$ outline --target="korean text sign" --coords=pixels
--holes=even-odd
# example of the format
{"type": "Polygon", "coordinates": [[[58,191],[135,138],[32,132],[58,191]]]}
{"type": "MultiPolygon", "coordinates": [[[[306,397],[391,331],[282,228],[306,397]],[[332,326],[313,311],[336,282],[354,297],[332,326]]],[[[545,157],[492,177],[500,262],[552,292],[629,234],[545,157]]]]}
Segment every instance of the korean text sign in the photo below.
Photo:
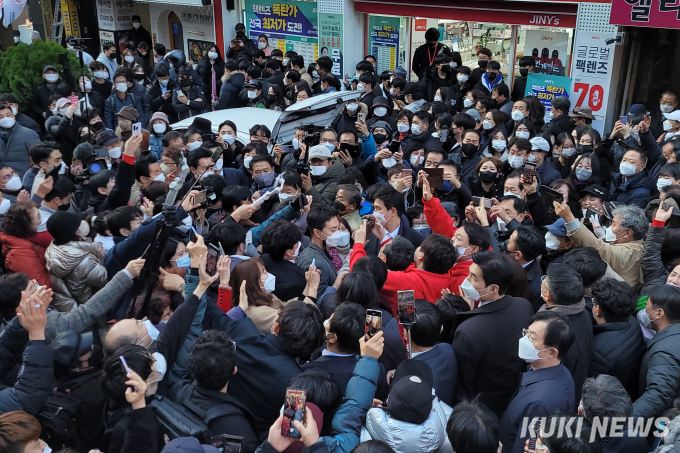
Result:
{"type": "Polygon", "coordinates": [[[530,73],[527,79],[525,96],[535,96],[539,99],[546,109],[546,113],[551,110],[551,102],[555,97],[562,96],[569,97],[569,92],[571,85],[571,78],[567,77],[544,74],[530,73]]]}
{"type": "Polygon", "coordinates": [[[314,40],[318,39],[317,2],[310,2],[283,0],[247,0],[246,5],[246,19],[250,39],[256,39],[261,34],[265,34],[270,37],[289,39],[295,37],[305,40],[309,38],[314,40]]]}
{"type": "Polygon", "coordinates": [[[615,46],[605,44],[606,39],[611,38],[611,34],[595,32],[587,32],[578,30],[575,36],[573,50],[571,74],[573,81],[573,87],[570,94],[571,107],[590,107],[596,119],[604,121],[612,75],[615,46]]]}
{"type": "Polygon", "coordinates": [[[677,0],[612,0],[610,19],[610,24],[617,25],[642,26],[646,27],[667,28],[677,29],[680,28],[680,2],[677,0]]]}
{"type": "Polygon", "coordinates": [[[397,60],[399,53],[399,44],[400,38],[399,34],[400,26],[400,19],[396,17],[375,16],[371,15],[369,18],[369,53],[377,57],[378,73],[385,71],[392,71],[398,64],[397,60]]]}
{"type": "Polygon", "coordinates": [[[343,71],[343,44],[344,40],[343,33],[343,18],[342,14],[319,13],[319,49],[320,56],[329,56],[333,61],[332,73],[342,79],[343,71]]]}

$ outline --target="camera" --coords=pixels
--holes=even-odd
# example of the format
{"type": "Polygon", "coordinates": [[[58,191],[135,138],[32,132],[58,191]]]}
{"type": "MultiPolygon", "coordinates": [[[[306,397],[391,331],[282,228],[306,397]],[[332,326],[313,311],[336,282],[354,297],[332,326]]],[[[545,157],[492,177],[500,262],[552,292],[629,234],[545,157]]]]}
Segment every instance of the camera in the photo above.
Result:
{"type": "Polygon", "coordinates": [[[198,185],[194,187],[195,190],[199,190],[199,192],[194,198],[194,204],[201,204],[195,209],[205,209],[210,207],[214,205],[218,201],[218,197],[213,186],[198,185]]]}
{"type": "Polygon", "coordinates": [[[83,162],[82,161],[83,170],[80,175],[75,176],[75,183],[81,184],[85,181],[89,180],[93,176],[104,170],[108,170],[107,162],[105,158],[95,153],[94,153],[83,162]]]}
{"type": "Polygon", "coordinates": [[[85,49],[87,46],[87,41],[92,39],[90,38],[85,38],[73,37],[68,40],[68,44],[72,46],[75,49],[82,50],[80,49],[85,49]]]}

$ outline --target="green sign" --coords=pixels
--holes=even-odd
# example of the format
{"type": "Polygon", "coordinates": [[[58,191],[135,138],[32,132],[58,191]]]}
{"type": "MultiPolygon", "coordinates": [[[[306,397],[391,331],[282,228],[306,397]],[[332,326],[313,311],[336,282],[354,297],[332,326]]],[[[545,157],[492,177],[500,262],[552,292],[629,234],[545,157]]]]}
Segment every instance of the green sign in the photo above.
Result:
{"type": "Polygon", "coordinates": [[[369,18],[369,53],[377,58],[377,72],[380,73],[384,71],[393,71],[398,64],[400,35],[399,37],[400,23],[400,17],[375,16],[371,15],[369,18]]]}
{"type": "Polygon", "coordinates": [[[266,34],[269,38],[306,41],[312,41],[316,43],[318,36],[317,3],[313,2],[290,0],[245,0],[246,25],[251,39],[256,39],[261,34],[266,34]]]}
{"type": "Polygon", "coordinates": [[[342,80],[343,73],[343,45],[344,41],[343,32],[343,18],[342,14],[319,13],[319,56],[329,56],[333,61],[332,73],[342,80]]]}
{"type": "Polygon", "coordinates": [[[551,111],[551,100],[558,96],[564,96],[569,97],[569,91],[573,80],[569,77],[548,75],[549,74],[530,73],[527,79],[525,96],[536,96],[545,107],[546,112],[551,111]]]}

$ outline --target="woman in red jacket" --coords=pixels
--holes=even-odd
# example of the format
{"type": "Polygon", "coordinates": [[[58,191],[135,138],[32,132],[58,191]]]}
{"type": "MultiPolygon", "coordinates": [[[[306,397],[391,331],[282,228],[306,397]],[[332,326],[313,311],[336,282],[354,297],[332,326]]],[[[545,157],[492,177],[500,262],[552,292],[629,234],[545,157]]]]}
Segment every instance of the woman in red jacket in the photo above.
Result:
{"type": "Polygon", "coordinates": [[[51,287],[51,276],[46,267],[45,252],[53,238],[47,231],[38,233],[38,227],[41,222],[41,213],[32,201],[15,203],[7,212],[2,223],[2,233],[0,233],[0,241],[6,269],[12,273],[23,272],[43,286],[51,287]]]}

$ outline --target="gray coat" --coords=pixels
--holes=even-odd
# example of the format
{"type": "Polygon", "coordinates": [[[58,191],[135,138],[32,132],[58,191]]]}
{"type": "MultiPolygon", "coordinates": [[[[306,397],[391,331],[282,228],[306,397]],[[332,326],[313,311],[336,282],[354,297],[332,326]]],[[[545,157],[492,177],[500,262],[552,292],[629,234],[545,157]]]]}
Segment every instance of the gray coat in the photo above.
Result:
{"type": "Polygon", "coordinates": [[[640,397],[633,403],[633,416],[648,418],[660,417],[666,410],[672,407],[674,399],[680,396],[680,324],[673,324],[658,333],[648,341],[644,356],[640,367],[639,382],[640,397]]]}
{"type": "Polygon", "coordinates": [[[40,138],[36,132],[17,123],[10,129],[9,137],[6,141],[0,137],[0,161],[11,167],[22,177],[30,166],[30,162],[29,149],[34,145],[40,142],[40,138]]]}
{"type": "Polygon", "coordinates": [[[107,283],[107,271],[103,264],[103,259],[105,252],[101,244],[82,241],[73,241],[58,247],[53,241],[45,252],[46,266],[51,275],[51,281],[54,292],[54,300],[51,305],[60,311],[69,312],[77,305],[85,303],[101,288],[107,283]]]}
{"type": "Polygon", "coordinates": [[[640,291],[640,295],[648,295],[652,286],[665,284],[668,276],[668,272],[663,264],[661,257],[661,253],[664,241],[664,227],[655,227],[650,224],[648,228],[648,233],[645,239],[643,251],[640,262],[644,280],[644,284],[640,291]]]}
{"type": "Polygon", "coordinates": [[[310,244],[310,246],[304,249],[300,254],[297,261],[297,264],[305,273],[315,259],[315,266],[320,270],[321,274],[319,286],[318,290],[318,294],[323,294],[327,287],[333,285],[337,277],[337,273],[331,260],[325,252],[315,244],[310,244]]]}

